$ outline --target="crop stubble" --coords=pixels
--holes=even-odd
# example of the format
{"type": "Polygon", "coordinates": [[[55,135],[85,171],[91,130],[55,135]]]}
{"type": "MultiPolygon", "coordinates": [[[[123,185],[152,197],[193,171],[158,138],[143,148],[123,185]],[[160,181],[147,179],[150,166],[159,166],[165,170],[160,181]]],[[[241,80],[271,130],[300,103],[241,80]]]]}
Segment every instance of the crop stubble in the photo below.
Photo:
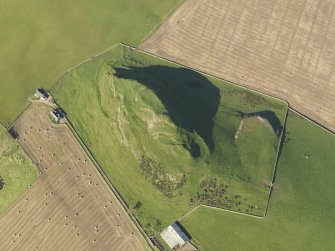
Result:
{"type": "Polygon", "coordinates": [[[41,174],[37,181],[6,211],[0,217],[0,246],[2,250],[133,250],[145,250],[144,241],[130,219],[91,162],[86,154],[70,132],[66,125],[58,126],[52,125],[48,117],[49,108],[44,105],[32,104],[19,118],[14,125],[20,136],[19,142],[38,166],[41,174]]]}
{"type": "Polygon", "coordinates": [[[257,0],[253,1],[245,0],[186,0],[140,47],[149,52],[199,70],[231,81],[236,83],[283,99],[288,101],[292,107],[335,132],[335,20],[334,16],[335,2],[328,0],[257,0]]]}

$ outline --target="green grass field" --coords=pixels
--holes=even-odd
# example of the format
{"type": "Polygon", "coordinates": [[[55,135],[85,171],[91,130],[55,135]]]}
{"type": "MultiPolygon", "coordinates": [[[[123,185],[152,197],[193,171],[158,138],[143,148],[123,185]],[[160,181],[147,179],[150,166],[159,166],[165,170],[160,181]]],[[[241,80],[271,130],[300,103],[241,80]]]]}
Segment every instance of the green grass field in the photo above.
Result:
{"type": "Polygon", "coordinates": [[[37,168],[32,164],[30,159],[17,143],[12,139],[6,131],[4,127],[0,126],[0,176],[2,179],[4,184],[0,192],[0,214],[23,193],[27,189],[29,185],[33,183],[39,174],[37,168]]]}
{"type": "Polygon", "coordinates": [[[42,86],[48,89],[67,69],[119,42],[126,42],[130,44],[137,45],[170,11],[176,7],[180,0],[162,0],[158,2],[154,0],[125,0],[121,1],[115,0],[97,0],[93,1],[75,0],[42,1],[38,0],[23,1],[15,0],[2,0],[0,6],[0,28],[1,32],[0,47],[0,59],[2,63],[0,70],[1,77],[0,82],[0,123],[7,124],[16,118],[27,103],[27,97],[31,95],[36,87],[42,86]]]}
{"type": "Polygon", "coordinates": [[[278,146],[280,132],[285,116],[287,107],[286,103],[253,93],[218,80],[208,78],[196,72],[166,62],[120,45],[107,53],[73,70],[57,83],[51,91],[58,104],[66,111],[71,122],[77,132],[91,151],[111,181],[121,194],[149,234],[155,233],[181,216],[200,203],[263,216],[267,200],[278,146]],[[242,122],[241,129],[237,137],[235,135],[242,122]]]}
{"type": "Polygon", "coordinates": [[[334,179],[335,175],[335,137],[327,133],[312,123],[293,113],[289,113],[285,143],[280,159],[273,194],[271,198],[268,214],[263,220],[210,209],[202,208],[196,210],[181,221],[193,238],[194,242],[198,245],[201,250],[333,250],[335,243],[334,235],[335,229],[335,219],[334,212],[335,204],[333,193],[335,189],[334,179]]]}

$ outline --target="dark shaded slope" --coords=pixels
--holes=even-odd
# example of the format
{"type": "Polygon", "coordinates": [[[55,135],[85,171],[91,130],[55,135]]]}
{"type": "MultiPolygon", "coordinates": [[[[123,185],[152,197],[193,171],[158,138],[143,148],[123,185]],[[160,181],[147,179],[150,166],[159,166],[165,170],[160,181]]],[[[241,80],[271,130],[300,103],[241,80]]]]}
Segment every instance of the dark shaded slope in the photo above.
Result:
{"type": "MultiPolygon", "coordinates": [[[[160,98],[173,122],[180,128],[185,130],[190,133],[197,133],[203,140],[207,146],[210,152],[214,149],[214,143],[212,137],[212,132],[214,123],[213,119],[217,111],[220,100],[220,90],[215,86],[206,78],[201,74],[185,68],[177,68],[158,65],[154,66],[140,67],[114,68],[116,77],[121,78],[134,80],[144,85],[152,90],[160,98]]],[[[197,157],[201,155],[200,148],[198,144],[190,134],[186,139],[187,143],[186,148],[188,148],[193,156],[197,157]]]]}

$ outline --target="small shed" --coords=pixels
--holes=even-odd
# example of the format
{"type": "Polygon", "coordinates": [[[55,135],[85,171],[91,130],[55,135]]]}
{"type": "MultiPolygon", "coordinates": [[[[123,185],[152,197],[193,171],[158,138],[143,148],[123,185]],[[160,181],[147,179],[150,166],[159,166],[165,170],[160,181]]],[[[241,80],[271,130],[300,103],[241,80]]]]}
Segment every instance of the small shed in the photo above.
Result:
{"type": "Polygon", "coordinates": [[[61,123],[63,118],[65,117],[65,115],[63,111],[59,108],[57,108],[53,109],[50,113],[51,115],[54,119],[56,123],[61,123]]]}
{"type": "Polygon", "coordinates": [[[42,88],[39,88],[35,91],[34,96],[40,99],[45,101],[48,100],[48,99],[50,95],[42,88]]]}
{"type": "Polygon", "coordinates": [[[175,249],[176,248],[181,247],[187,243],[190,239],[178,225],[177,223],[173,223],[161,232],[160,236],[161,236],[171,249],[175,249]]]}

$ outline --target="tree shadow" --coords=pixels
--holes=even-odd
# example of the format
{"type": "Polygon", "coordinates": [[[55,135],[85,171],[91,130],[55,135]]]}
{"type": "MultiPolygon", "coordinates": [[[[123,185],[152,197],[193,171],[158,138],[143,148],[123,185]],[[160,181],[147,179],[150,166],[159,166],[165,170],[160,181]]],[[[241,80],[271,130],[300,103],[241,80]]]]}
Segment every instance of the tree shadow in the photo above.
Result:
{"type": "Polygon", "coordinates": [[[193,157],[199,157],[201,154],[200,146],[196,141],[193,134],[195,132],[201,137],[207,146],[210,152],[214,149],[214,144],[212,138],[212,132],[214,124],[213,119],[217,111],[220,101],[220,90],[215,86],[206,78],[202,75],[194,71],[184,68],[176,68],[167,66],[156,65],[144,67],[129,67],[123,68],[119,67],[113,68],[115,71],[114,75],[119,78],[134,80],[152,90],[162,102],[168,113],[171,119],[179,129],[189,132],[185,139],[184,147],[189,150],[193,157]]]}
{"type": "Polygon", "coordinates": [[[19,137],[19,135],[14,126],[12,127],[7,131],[11,134],[10,135],[15,139],[18,139],[19,137]]]}

